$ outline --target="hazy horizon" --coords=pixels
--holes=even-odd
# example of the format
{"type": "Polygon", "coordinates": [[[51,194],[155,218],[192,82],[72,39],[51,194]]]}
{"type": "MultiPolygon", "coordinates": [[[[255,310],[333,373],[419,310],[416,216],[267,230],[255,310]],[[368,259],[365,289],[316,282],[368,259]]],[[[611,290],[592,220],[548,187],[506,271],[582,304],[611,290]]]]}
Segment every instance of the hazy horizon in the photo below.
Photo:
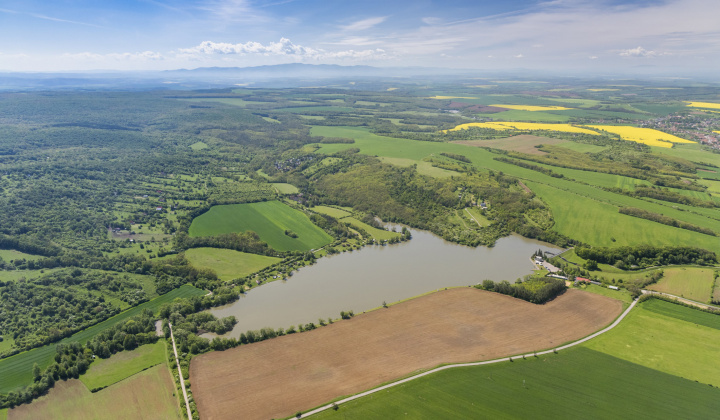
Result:
{"type": "Polygon", "coordinates": [[[0,72],[26,72],[149,71],[211,67],[247,67],[290,63],[356,65],[383,67],[423,67],[457,69],[556,71],[563,73],[663,74],[683,76],[710,74],[720,61],[720,34],[709,0],[556,0],[552,1],[516,0],[503,2],[463,1],[334,2],[329,4],[314,0],[228,0],[145,0],[98,2],[83,0],[70,3],[39,0],[8,0],[0,9],[0,34],[6,42],[0,44],[0,72]]]}

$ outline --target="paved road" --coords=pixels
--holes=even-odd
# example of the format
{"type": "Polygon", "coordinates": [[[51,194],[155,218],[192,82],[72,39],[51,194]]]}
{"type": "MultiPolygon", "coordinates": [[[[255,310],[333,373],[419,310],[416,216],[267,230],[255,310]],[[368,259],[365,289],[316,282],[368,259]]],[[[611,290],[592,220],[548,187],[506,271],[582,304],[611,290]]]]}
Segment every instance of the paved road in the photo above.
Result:
{"type": "Polygon", "coordinates": [[[192,419],[192,413],[190,407],[186,389],[183,376],[180,365],[173,332],[171,323],[168,323],[170,331],[171,338],[178,371],[180,384],[182,389],[183,395],[185,401],[188,419],[192,419]]]}
{"type": "MultiPolygon", "coordinates": [[[[611,325],[595,333],[584,338],[566,345],[550,350],[539,352],[535,352],[526,354],[480,362],[445,365],[396,382],[379,387],[335,402],[334,404],[339,405],[392,387],[444,370],[461,367],[476,366],[485,365],[508,361],[519,358],[526,357],[530,357],[543,355],[566,349],[583,343],[600,335],[616,327],[626,316],[636,304],[638,300],[634,300],[631,304],[611,325]]],[[[303,418],[333,408],[333,404],[329,404],[303,414],[303,418]]]]}

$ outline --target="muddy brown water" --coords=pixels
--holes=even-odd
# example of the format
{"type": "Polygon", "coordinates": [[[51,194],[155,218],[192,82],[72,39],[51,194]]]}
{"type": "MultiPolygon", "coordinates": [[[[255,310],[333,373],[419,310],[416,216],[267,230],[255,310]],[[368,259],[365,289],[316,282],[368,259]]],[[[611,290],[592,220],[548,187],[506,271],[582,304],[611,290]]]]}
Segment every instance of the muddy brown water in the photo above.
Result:
{"type": "MultiPolygon", "coordinates": [[[[474,285],[488,279],[496,281],[516,279],[532,272],[534,266],[530,260],[531,255],[539,249],[555,253],[561,250],[556,246],[515,235],[499,239],[493,248],[481,247],[473,248],[448,242],[428,232],[413,230],[411,241],[387,246],[367,246],[359,250],[322,258],[314,265],[301,269],[286,281],[275,281],[253,289],[233,303],[209,310],[217,317],[235,316],[239,322],[226,336],[239,337],[242,332],[268,327],[276,329],[312,322],[317,324],[319,319],[340,318],[340,311],[353,310],[356,314],[381,306],[383,302],[392,303],[443,288],[474,285]]],[[[213,338],[215,334],[205,334],[204,337],[213,338]]]]}

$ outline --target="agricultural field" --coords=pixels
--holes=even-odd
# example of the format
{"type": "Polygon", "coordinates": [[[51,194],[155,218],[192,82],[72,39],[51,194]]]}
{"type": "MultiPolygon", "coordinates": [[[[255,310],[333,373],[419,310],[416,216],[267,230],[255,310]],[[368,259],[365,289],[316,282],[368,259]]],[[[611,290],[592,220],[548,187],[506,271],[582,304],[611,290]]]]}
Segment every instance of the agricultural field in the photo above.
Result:
{"type": "Polygon", "coordinates": [[[720,386],[720,365],[717,361],[717,356],[720,352],[720,321],[717,316],[655,299],[651,299],[640,304],[613,330],[587,343],[586,347],[639,365],[704,384],[720,386]]]}
{"type": "Polygon", "coordinates": [[[492,121],[494,122],[478,123],[467,123],[459,125],[449,131],[455,131],[465,129],[472,127],[489,128],[497,130],[535,130],[552,131],[598,135],[597,132],[568,124],[554,124],[536,123],[514,122],[492,121]]]}
{"type": "Polygon", "coordinates": [[[281,261],[281,258],[272,257],[247,253],[228,249],[210,248],[193,248],[185,251],[185,255],[192,265],[199,268],[207,268],[212,270],[217,273],[218,277],[222,280],[228,281],[249,275],[281,261]]]}
{"type": "Polygon", "coordinates": [[[695,142],[653,129],[627,126],[588,125],[589,127],[619,135],[623,140],[632,141],[652,146],[667,148],[672,148],[674,144],[690,144],[695,142]]]}
{"type": "Polygon", "coordinates": [[[160,340],[156,343],[143,345],[134,350],[119,352],[106,359],[96,359],[85,374],[80,376],[80,381],[90,390],[105,388],[149,368],[166,362],[166,344],[165,340],[160,340]]]}
{"type": "Polygon", "coordinates": [[[347,223],[355,227],[365,230],[369,234],[377,241],[386,241],[400,236],[400,233],[393,232],[381,229],[376,228],[360,221],[353,217],[346,217],[341,219],[342,222],[347,223]]]}
{"type": "Polygon", "coordinates": [[[146,370],[95,393],[91,393],[79,380],[73,379],[58,382],[48,393],[29,404],[24,404],[8,411],[8,420],[65,419],[71,420],[120,419],[182,419],[177,399],[175,395],[175,385],[166,364],[162,364],[146,370]]]}
{"type": "Polygon", "coordinates": [[[272,186],[274,188],[281,194],[285,195],[290,194],[297,194],[299,191],[297,187],[291,184],[283,183],[273,183],[272,186]]]}
{"type": "MultiPolygon", "coordinates": [[[[56,344],[51,344],[28,351],[0,360],[0,377],[4,378],[0,385],[0,392],[9,392],[17,389],[24,385],[32,382],[32,367],[36,362],[42,370],[50,364],[55,353],[56,344]]],[[[148,302],[139,305],[62,340],[58,343],[80,342],[85,343],[108,327],[124,321],[139,314],[145,309],[156,310],[165,303],[171,302],[176,298],[204,295],[206,292],[189,285],[185,285],[148,302]]]]}
{"type": "Polygon", "coordinates": [[[553,347],[585,336],[611,322],[621,312],[622,302],[594,294],[571,290],[545,305],[536,305],[506,296],[470,288],[457,288],[435,293],[371,312],[306,333],[289,335],[234,349],[202,355],[193,359],[190,370],[194,398],[202,418],[220,419],[242,411],[246,418],[286,417],[344,395],[353,394],[391,380],[445,363],[483,360],[553,347]],[[221,391],[242,386],[243,399],[221,391]]]}
{"type": "Polygon", "coordinates": [[[0,259],[4,260],[7,262],[14,260],[18,260],[20,259],[36,261],[44,257],[41,256],[30,254],[10,249],[0,249],[0,259]]]}
{"type": "Polygon", "coordinates": [[[209,236],[234,232],[254,231],[273,248],[282,251],[305,251],[320,248],[331,242],[331,237],[310,221],[307,215],[279,201],[270,201],[257,203],[213,206],[209,211],[194,219],[189,230],[190,236],[209,236]],[[285,231],[292,231],[298,236],[294,238],[287,235],[285,231]]]}
{"type": "Polygon", "coordinates": [[[408,418],[426,419],[449,418],[518,418],[548,419],[569,418],[597,419],[618,418],[655,419],[660,418],[711,418],[719,407],[720,390],[585,348],[581,347],[566,350],[557,354],[478,367],[457,368],[439,372],[339,406],[337,411],[327,410],[309,419],[363,419],[408,418]]]}
{"type": "Polygon", "coordinates": [[[535,146],[544,145],[561,145],[569,142],[566,141],[546,137],[542,137],[530,135],[518,135],[502,139],[490,140],[473,140],[453,141],[452,143],[478,147],[486,147],[519,152],[534,155],[543,155],[547,153],[540,150],[535,146]]]}
{"type": "Polygon", "coordinates": [[[566,110],[571,109],[566,107],[558,106],[548,106],[526,105],[515,105],[493,104],[488,105],[490,106],[511,109],[515,110],[530,111],[549,111],[566,110]]]}
{"type": "Polygon", "coordinates": [[[699,302],[706,303],[710,301],[712,292],[715,270],[687,267],[680,268],[668,268],[664,270],[664,276],[659,282],[648,287],[648,289],[660,292],[682,297],[699,302]]]}
{"type": "Polygon", "coordinates": [[[311,210],[318,213],[323,214],[339,219],[346,217],[351,215],[351,212],[340,209],[334,207],[324,206],[316,206],[311,208],[311,210]]]}
{"type": "Polygon", "coordinates": [[[702,102],[686,102],[686,103],[688,107],[699,108],[716,109],[720,109],[720,103],[702,102]]]}

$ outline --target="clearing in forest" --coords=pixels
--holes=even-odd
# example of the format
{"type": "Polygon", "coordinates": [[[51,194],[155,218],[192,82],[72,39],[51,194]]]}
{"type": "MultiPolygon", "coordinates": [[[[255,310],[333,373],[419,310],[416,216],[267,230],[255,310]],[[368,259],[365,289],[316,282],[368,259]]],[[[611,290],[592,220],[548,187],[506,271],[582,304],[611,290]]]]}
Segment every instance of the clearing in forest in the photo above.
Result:
{"type": "Polygon", "coordinates": [[[106,359],[96,359],[90,366],[87,372],[80,377],[80,381],[90,390],[98,389],[107,387],[153,366],[165,363],[166,359],[165,348],[166,344],[164,340],[160,340],[155,343],[143,345],[132,351],[122,351],[117,353],[106,359]]]}
{"type": "Polygon", "coordinates": [[[307,215],[279,201],[267,201],[254,203],[213,206],[209,211],[194,219],[189,230],[190,236],[209,236],[235,232],[255,231],[261,239],[273,248],[280,251],[306,251],[320,248],[332,241],[332,237],[311,222],[307,215]]]}
{"type": "Polygon", "coordinates": [[[261,255],[246,253],[229,249],[209,248],[193,248],[185,251],[185,255],[192,265],[199,268],[208,268],[213,270],[221,280],[227,281],[243,277],[261,270],[282,260],[281,258],[272,257],[261,255]]]}
{"type": "Polygon", "coordinates": [[[440,364],[476,361],[550,348],[581,338],[605,326],[621,313],[622,302],[602,296],[571,289],[546,305],[536,305],[507,296],[470,288],[456,288],[432,294],[368,313],[305,333],[289,335],[224,351],[205,354],[193,359],[190,370],[194,397],[201,415],[204,419],[224,419],[242,412],[245,419],[265,419],[291,416],[299,410],[306,410],[343,395],[350,395],[421,370],[432,368],[440,364]]]}

